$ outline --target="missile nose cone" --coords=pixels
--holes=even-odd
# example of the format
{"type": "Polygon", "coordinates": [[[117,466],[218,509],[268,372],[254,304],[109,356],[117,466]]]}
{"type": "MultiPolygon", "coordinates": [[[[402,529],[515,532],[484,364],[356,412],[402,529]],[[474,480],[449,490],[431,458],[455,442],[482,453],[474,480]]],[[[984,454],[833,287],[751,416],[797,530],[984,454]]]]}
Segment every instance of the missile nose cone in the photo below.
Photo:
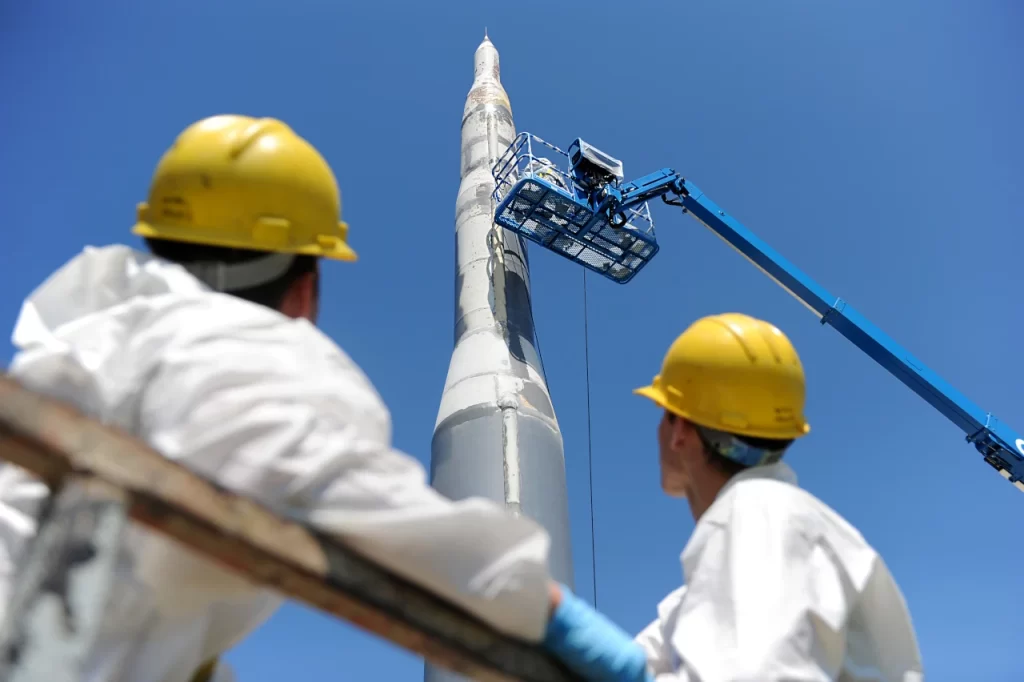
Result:
{"type": "Polygon", "coordinates": [[[500,70],[498,53],[495,47],[488,37],[485,28],[485,35],[483,40],[475,52],[474,73],[474,82],[487,81],[492,81],[496,83],[500,83],[500,70]]]}
{"type": "Polygon", "coordinates": [[[480,105],[491,105],[503,108],[511,115],[511,106],[506,93],[501,83],[498,51],[490,40],[485,30],[484,39],[476,49],[474,59],[474,80],[467,98],[466,106],[464,110],[464,117],[480,105]]]}

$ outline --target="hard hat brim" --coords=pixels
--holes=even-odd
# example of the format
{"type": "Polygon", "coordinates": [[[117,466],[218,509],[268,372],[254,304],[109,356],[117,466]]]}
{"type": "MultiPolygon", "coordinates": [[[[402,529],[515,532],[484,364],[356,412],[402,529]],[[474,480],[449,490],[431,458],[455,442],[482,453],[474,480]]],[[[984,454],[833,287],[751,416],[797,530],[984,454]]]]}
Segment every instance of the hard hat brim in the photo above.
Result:
{"type": "MultiPolygon", "coordinates": [[[[161,239],[228,248],[254,249],[254,245],[250,243],[235,243],[230,240],[218,239],[209,235],[200,235],[193,229],[178,229],[167,226],[156,226],[144,221],[139,221],[132,228],[132,234],[146,238],[161,239]]],[[[354,262],[358,260],[358,254],[345,242],[337,238],[329,247],[314,245],[290,249],[255,249],[269,251],[293,253],[348,262],[354,262]]]]}
{"type": "Polygon", "coordinates": [[[663,408],[667,405],[662,391],[652,385],[641,387],[633,390],[633,394],[647,398],[663,408]]]}
{"type": "Polygon", "coordinates": [[[319,255],[326,258],[347,262],[354,262],[358,260],[358,255],[346,242],[338,242],[333,249],[324,251],[318,254],[311,255],[319,255]]]}

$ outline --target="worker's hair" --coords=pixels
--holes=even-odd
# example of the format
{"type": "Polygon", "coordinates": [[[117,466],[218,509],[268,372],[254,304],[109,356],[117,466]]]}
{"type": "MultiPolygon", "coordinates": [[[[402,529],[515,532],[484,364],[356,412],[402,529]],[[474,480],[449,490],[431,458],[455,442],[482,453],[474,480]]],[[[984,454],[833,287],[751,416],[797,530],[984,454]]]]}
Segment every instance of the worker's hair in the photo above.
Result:
{"type": "MultiPolygon", "coordinates": [[[[267,252],[244,249],[219,247],[153,238],[144,239],[151,252],[157,257],[180,264],[186,264],[202,262],[218,262],[226,264],[235,264],[247,262],[266,256],[267,252]]],[[[317,273],[317,257],[306,255],[298,255],[284,274],[269,282],[243,290],[233,290],[226,293],[278,311],[286,293],[298,278],[307,273],[317,273]]]]}
{"type": "MultiPolygon", "coordinates": [[[[727,476],[731,477],[749,468],[748,466],[722,455],[716,451],[705,438],[701,437],[702,448],[709,464],[727,476]]],[[[785,450],[793,443],[794,439],[773,439],[761,438],[729,433],[730,436],[751,447],[767,450],[785,450]]],[[[674,422],[678,419],[683,419],[670,412],[666,411],[670,422],[674,422]]],[[[692,422],[684,419],[690,425],[700,434],[700,427],[692,422]]]]}

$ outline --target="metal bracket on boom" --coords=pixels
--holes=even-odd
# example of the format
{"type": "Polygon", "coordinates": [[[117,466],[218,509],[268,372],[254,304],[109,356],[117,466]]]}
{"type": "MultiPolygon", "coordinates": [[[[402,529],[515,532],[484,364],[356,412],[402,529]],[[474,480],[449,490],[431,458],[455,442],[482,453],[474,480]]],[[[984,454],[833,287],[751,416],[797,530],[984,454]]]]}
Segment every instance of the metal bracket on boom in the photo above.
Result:
{"type": "Polygon", "coordinates": [[[659,252],[647,201],[659,197],[667,204],[680,207],[729,244],[791,294],[841,334],[958,426],[990,465],[1019,489],[1024,492],[1024,438],[978,407],[845,302],[828,292],[709,199],[699,188],[668,167],[624,184],[621,162],[577,138],[567,153],[526,132],[520,134],[493,168],[497,223],[618,283],[628,283],[659,252]],[[533,142],[554,153],[564,170],[555,162],[533,155],[533,142]]]}

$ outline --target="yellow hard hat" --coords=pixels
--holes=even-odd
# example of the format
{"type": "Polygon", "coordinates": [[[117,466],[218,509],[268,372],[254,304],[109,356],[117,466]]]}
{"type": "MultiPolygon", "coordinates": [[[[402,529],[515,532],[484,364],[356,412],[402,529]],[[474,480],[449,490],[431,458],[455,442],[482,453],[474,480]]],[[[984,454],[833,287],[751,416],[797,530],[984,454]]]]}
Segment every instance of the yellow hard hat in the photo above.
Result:
{"type": "Polygon", "coordinates": [[[805,377],[799,356],[788,338],[775,325],[741,314],[729,313],[705,317],[695,322],[674,341],[664,359],[661,370],[649,386],[637,389],[633,393],[647,397],[664,409],[701,426],[743,436],[785,440],[799,438],[811,430],[804,417],[805,377]]]}
{"type": "Polygon", "coordinates": [[[236,115],[219,115],[200,120],[184,130],[159,162],[150,186],[148,201],[137,205],[138,220],[132,232],[144,237],[233,248],[317,256],[352,262],[358,258],[347,242],[348,225],[341,220],[341,202],[338,186],[330,167],[316,149],[280,120],[236,115]]]}

